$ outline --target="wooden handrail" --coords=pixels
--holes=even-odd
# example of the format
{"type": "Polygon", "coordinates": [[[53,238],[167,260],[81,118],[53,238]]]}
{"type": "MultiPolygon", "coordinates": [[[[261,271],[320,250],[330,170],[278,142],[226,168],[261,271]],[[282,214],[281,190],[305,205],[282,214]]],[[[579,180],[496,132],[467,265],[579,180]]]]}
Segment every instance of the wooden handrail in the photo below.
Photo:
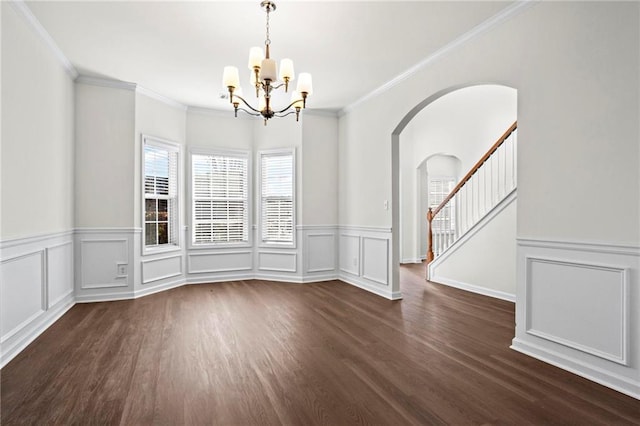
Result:
{"type": "Polygon", "coordinates": [[[517,122],[516,120],[495,143],[490,148],[481,158],[460,181],[441,203],[434,209],[429,208],[427,214],[428,228],[427,241],[428,247],[426,257],[427,265],[434,259],[433,245],[432,240],[433,239],[432,224],[433,219],[444,207],[459,191],[471,178],[478,170],[497,150],[505,141],[517,128],[517,122]]]}
{"type": "Polygon", "coordinates": [[[517,128],[517,120],[511,126],[494,144],[459,182],[444,200],[433,210],[432,217],[435,217],[438,213],[457,193],[464,185],[491,156],[517,128]]]}

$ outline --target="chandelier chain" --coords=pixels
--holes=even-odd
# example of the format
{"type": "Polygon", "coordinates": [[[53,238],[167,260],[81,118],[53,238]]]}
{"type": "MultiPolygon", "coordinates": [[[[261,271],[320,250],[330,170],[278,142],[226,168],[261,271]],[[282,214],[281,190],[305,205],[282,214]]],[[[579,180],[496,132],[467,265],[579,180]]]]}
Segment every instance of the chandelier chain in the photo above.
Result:
{"type": "Polygon", "coordinates": [[[266,33],[265,46],[267,46],[271,44],[270,35],[270,24],[269,17],[270,9],[271,8],[267,7],[266,12],[266,33]]]}

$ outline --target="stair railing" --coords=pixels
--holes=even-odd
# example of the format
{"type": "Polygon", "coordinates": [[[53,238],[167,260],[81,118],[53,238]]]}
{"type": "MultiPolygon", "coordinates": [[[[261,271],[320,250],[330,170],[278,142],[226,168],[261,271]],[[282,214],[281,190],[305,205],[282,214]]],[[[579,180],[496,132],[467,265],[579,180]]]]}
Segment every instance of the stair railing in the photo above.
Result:
{"type": "Polygon", "coordinates": [[[428,229],[427,237],[428,241],[428,248],[426,256],[427,264],[441,254],[479,221],[516,187],[517,179],[516,172],[517,150],[517,120],[492,146],[460,181],[454,188],[435,209],[429,208],[427,213],[428,229]]]}

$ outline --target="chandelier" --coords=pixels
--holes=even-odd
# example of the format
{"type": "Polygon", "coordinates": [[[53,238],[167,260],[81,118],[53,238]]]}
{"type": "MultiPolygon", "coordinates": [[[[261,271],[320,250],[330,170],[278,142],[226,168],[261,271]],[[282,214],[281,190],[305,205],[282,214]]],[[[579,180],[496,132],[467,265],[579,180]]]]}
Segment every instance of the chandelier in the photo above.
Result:
{"type": "Polygon", "coordinates": [[[233,66],[225,66],[223,74],[223,84],[228,89],[230,102],[233,106],[236,118],[239,110],[254,116],[260,116],[264,118],[264,124],[273,117],[283,117],[295,113],[298,122],[300,110],[306,108],[306,98],[312,94],[312,79],[310,73],[299,73],[297,87],[292,94],[290,104],[283,109],[275,110],[272,104],[272,92],[284,86],[285,93],[289,91],[289,85],[295,78],[293,63],[291,59],[283,59],[280,63],[280,74],[277,73],[276,61],[270,58],[270,37],[269,14],[277,9],[275,3],[268,0],[264,0],[260,4],[266,13],[266,23],[265,56],[261,47],[254,47],[250,48],[248,67],[251,71],[251,84],[255,86],[256,97],[258,98],[258,108],[251,106],[242,96],[242,92],[239,82],[238,68],[233,66]],[[241,103],[248,108],[240,107],[241,103]]]}

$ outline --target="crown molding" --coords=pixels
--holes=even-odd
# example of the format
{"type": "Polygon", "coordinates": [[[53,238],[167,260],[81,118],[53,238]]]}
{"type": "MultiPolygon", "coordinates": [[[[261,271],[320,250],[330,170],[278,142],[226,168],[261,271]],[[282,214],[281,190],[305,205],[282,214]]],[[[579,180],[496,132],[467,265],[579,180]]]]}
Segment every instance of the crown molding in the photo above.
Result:
{"type": "Polygon", "coordinates": [[[338,117],[339,110],[322,109],[317,109],[305,108],[302,112],[302,118],[305,115],[318,116],[336,118],[338,117]]]}
{"type": "Polygon", "coordinates": [[[135,91],[140,94],[150,98],[161,102],[169,106],[177,108],[183,111],[187,111],[188,106],[156,92],[139,85],[137,85],[135,91]]]}
{"type": "Polygon", "coordinates": [[[510,18],[522,12],[541,0],[519,0],[455,39],[434,52],[418,63],[381,86],[377,88],[343,108],[337,113],[340,117],[354,110],[361,104],[389,90],[428,66],[440,58],[452,52],[470,40],[486,32],[492,28],[504,22],[510,18]]]}
{"type": "Polygon", "coordinates": [[[23,0],[10,0],[9,3],[19,16],[21,16],[37,35],[43,40],[50,50],[58,60],[72,80],[74,80],[78,77],[79,73],[50,35],[35,16],[23,0]]]}
{"type": "Polygon", "coordinates": [[[76,79],[76,83],[91,85],[95,86],[111,88],[127,90],[136,91],[138,85],[135,83],[127,82],[116,80],[101,77],[97,77],[82,75],[78,75],[80,76],[76,79]]]}

